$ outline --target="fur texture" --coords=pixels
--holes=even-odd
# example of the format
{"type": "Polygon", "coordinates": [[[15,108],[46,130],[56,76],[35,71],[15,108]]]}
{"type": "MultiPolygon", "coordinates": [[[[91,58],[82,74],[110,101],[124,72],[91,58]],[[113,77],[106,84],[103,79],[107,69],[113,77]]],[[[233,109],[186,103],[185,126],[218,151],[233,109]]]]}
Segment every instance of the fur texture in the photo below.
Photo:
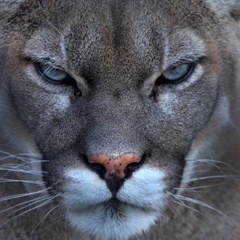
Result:
{"type": "Polygon", "coordinates": [[[240,0],[186,0],[178,1],[156,0],[86,0],[18,0],[0,0],[0,167],[0,238],[7,240],[79,239],[110,240],[150,239],[155,240],[197,240],[201,239],[222,240],[238,240],[240,232],[240,184],[239,180],[240,162],[240,98],[240,58],[238,21],[240,14],[240,0]],[[104,155],[115,159],[128,154],[133,154],[141,157],[141,162],[127,165],[124,179],[107,179],[104,174],[107,168],[102,165],[91,163],[91,157],[104,155]]]}

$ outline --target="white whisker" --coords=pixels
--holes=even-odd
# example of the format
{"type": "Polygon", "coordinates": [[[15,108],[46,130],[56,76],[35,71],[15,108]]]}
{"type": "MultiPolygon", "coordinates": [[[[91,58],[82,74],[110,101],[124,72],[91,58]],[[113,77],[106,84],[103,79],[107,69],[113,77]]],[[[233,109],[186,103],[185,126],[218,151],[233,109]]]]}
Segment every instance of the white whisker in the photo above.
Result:
{"type": "Polygon", "coordinates": [[[32,170],[31,166],[28,165],[30,164],[23,163],[21,164],[6,164],[0,165],[0,171],[6,171],[6,172],[2,177],[2,178],[8,174],[10,172],[15,172],[28,174],[33,175],[41,175],[45,173],[46,173],[46,172],[39,170],[32,170]]]}
{"type": "MultiPolygon", "coordinates": [[[[25,205],[36,201],[36,199],[33,199],[26,201],[15,205],[5,209],[1,211],[0,212],[1,214],[5,212],[9,211],[18,207],[24,206],[25,205]]],[[[50,196],[42,196],[37,199],[45,199],[50,196]]]]}
{"type": "Polygon", "coordinates": [[[177,204],[182,206],[189,210],[189,211],[193,217],[194,218],[196,219],[196,217],[193,212],[201,213],[199,211],[189,206],[185,203],[179,199],[178,198],[174,198],[178,201],[172,200],[172,201],[177,204]]]}
{"type": "Polygon", "coordinates": [[[29,208],[29,207],[37,204],[43,202],[54,199],[54,197],[46,196],[42,196],[44,197],[40,197],[36,199],[34,199],[34,201],[27,204],[26,205],[19,208],[18,208],[10,213],[9,216],[13,214],[21,211],[27,208],[29,208]]]}
{"type": "Polygon", "coordinates": [[[46,188],[42,190],[34,192],[19,194],[8,196],[6,197],[2,197],[0,200],[0,202],[7,201],[15,199],[22,198],[38,194],[46,192],[50,189],[52,188],[50,187],[48,188],[46,188]]]}
{"type": "Polygon", "coordinates": [[[219,210],[206,203],[199,200],[187,197],[180,195],[175,195],[171,193],[167,193],[170,195],[179,200],[185,201],[189,203],[195,204],[205,208],[213,211],[219,214],[220,215],[225,217],[229,219],[230,221],[231,219],[231,218],[219,210]]]}
{"type": "Polygon", "coordinates": [[[49,20],[43,17],[43,18],[49,26],[55,30],[57,32],[63,37],[64,37],[64,34],[62,33],[61,32],[58,28],[53,25],[49,20]]]}
{"type": "Polygon", "coordinates": [[[198,191],[200,190],[209,188],[213,188],[226,183],[228,180],[217,184],[215,184],[205,185],[192,187],[188,187],[174,188],[174,190],[179,190],[188,192],[192,192],[196,193],[196,192],[200,193],[198,192],[204,192],[202,191],[198,191]]]}
{"type": "Polygon", "coordinates": [[[0,227],[4,226],[5,224],[24,215],[25,215],[30,212],[36,209],[38,209],[42,207],[47,205],[48,204],[52,203],[53,202],[53,198],[49,198],[51,199],[48,199],[39,205],[36,206],[23,212],[22,212],[6,221],[4,223],[0,224],[0,227]]]}
{"type": "Polygon", "coordinates": [[[24,183],[37,185],[44,186],[44,182],[42,181],[38,181],[24,180],[12,179],[8,179],[2,178],[4,179],[0,179],[0,183],[24,183]]]}
{"type": "Polygon", "coordinates": [[[233,180],[240,179],[240,176],[238,175],[215,175],[211,176],[207,176],[203,177],[195,178],[190,179],[190,182],[200,181],[203,180],[216,179],[220,179],[233,180]]]}
{"type": "Polygon", "coordinates": [[[47,212],[45,215],[36,226],[33,230],[32,233],[39,227],[43,224],[46,219],[50,214],[61,206],[61,204],[57,204],[57,205],[47,212]]]}

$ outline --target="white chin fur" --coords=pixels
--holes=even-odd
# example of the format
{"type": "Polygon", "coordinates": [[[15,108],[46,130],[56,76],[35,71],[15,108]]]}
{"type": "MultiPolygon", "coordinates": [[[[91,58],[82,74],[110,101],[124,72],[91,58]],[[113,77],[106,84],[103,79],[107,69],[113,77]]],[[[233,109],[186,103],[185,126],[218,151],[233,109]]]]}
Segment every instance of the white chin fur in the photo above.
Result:
{"type": "Polygon", "coordinates": [[[89,235],[93,236],[98,240],[126,240],[143,232],[148,230],[151,225],[153,225],[158,218],[159,217],[159,213],[155,211],[145,211],[145,210],[129,206],[125,206],[121,209],[119,213],[114,211],[108,207],[103,205],[101,205],[94,208],[80,211],[81,212],[68,212],[68,218],[70,222],[76,229],[89,235]]]}
{"type": "Polygon", "coordinates": [[[150,228],[160,216],[161,211],[164,206],[164,192],[165,187],[164,180],[164,173],[156,168],[146,166],[141,169],[133,173],[132,177],[126,181],[118,193],[117,197],[120,203],[111,202],[112,195],[104,180],[100,179],[97,174],[87,169],[76,169],[67,171],[65,175],[67,180],[66,187],[64,193],[64,203],[67,217],[72,225],[78,230],[87,234],[94,236],[100,240],[125,240],[142,233],[150,228]]]}

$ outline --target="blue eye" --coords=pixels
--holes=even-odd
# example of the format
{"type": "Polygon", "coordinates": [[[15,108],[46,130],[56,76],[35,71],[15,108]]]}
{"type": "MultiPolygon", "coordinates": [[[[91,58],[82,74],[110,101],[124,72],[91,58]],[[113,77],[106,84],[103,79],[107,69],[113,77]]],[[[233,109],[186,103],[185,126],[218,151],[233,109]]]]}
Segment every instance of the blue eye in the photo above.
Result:
{"type": "Polygon", "coordinates": [[[185,64],[181,64],[175,67],[165,71],[157,81],[157,84],[164,83],[178,83],[183,81],[187,79],[192,73],[195,67],[195,64],[193,63],[183,63],[185,64]]]}
{"type": "Polygon", "coordinates": [[[65,81],[71,78],[68,73],[60,69],[52,67],[52,66],[45,64],[37,64],[36,66],[38,71],[40,75],[40,76],[49,81],[53,83],[65,83],[65,81]]]}

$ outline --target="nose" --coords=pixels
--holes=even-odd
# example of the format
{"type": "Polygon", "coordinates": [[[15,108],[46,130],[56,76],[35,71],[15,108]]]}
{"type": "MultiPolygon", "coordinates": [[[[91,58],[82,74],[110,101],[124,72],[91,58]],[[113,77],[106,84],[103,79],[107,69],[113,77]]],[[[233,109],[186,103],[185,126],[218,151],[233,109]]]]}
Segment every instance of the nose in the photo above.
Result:
{"type": "Polygon", "coordinates": [[[99,164],[104,167],[106,171],[104,177],[107,180],[111,180],[115,179],[116,180],[122,180],[127,177],[126,176],[126,170],[129,165],[134,164],[140,163],[141,159],[141,157],[135,154],[126,154],[115,157],[108,156],[108,155],[101,154],[99,155],[95,155],[90,158],[89,161],[92,164],[99,164]]]}

